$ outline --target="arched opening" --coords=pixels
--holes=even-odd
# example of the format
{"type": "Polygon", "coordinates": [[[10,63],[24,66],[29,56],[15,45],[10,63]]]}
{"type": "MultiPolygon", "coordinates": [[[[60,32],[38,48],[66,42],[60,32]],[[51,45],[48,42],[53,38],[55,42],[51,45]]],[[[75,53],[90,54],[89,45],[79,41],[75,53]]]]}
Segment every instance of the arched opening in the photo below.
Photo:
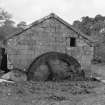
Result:
{"type": "Polygon", "coordinates": [[[33,80],[44,81],[49,79],[52,80],[63,80],[67,78],[73,76],[71,77],[75,76],[71,74],[75,74],[78,75],[80,73],[81,69],[80,70],[81,66],[77,60],[71,56],[68,55],[63,53],[55,52],[49,52],[44,54],[43,54],[39,56],[32,62],[27,71],[28,79],[29,80],[33,80]]]}

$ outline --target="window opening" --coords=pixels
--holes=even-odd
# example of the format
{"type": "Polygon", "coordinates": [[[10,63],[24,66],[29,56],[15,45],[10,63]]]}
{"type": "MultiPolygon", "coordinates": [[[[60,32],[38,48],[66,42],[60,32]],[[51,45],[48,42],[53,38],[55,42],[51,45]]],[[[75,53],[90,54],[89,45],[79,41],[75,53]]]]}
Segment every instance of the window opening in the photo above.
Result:
{"type": "Polygon", "coordinates": [[[71,47],[75,47],[76,45],[76,38],[72,37],[70,37],[70,45],[71,47]]]}

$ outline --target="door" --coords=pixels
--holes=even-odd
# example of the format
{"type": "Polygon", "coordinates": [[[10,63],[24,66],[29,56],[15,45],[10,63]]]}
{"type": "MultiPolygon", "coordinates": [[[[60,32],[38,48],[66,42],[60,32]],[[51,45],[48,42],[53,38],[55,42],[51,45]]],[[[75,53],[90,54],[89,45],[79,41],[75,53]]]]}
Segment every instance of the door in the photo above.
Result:
{"type": "Polygon", "coordinates": [[[8,72],[7,63],[7,55],[5,51],[5,48],[1,48],[1,62],[0,69],[6,72],[8,72]]]}

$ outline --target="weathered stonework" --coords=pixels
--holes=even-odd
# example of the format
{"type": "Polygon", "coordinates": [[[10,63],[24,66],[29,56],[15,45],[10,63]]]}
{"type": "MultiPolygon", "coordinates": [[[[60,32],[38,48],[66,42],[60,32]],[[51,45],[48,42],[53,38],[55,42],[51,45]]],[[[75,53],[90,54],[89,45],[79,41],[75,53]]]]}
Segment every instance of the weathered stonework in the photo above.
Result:
{"type": "Polygon", "coordinates": [[[40,20],[35,22],[28,28],[22,32],[16,35],[15,35],[7,40],[7,46],[6,46],[8,57],[8,61],[10,62],[17,68],[23,69],[27,69],[33,60],[38,56],[44,53],[54,51],[59,52],[66,53],[72,56],[78,60],[83,66],[85,65],[89,65],[93,57],[93,47],[92,47],[88,44],[89,42],[89,40],[84,36],[80,33],[76,31],[67,23],[57,16],[53,14],[50,15],[40,20]],[[72,37],[76,38],[76,45],[75,47],[71,47],[70,44],[70,37],[72,37]]]}
{"type": "Polygon", "coordinates": [[[105,42],[100,43],[102,42],[98,43],[97,42],[94,46],[94,61],[96,61],[98,63],[105,63],[105,42]]]}

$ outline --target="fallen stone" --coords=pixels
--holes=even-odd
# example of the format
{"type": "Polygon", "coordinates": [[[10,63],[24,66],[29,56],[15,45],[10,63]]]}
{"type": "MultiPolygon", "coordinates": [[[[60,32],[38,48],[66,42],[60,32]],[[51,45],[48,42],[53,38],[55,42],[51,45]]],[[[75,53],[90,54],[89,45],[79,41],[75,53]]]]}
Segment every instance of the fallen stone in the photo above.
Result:
{"type": "Polygon", "coordinates": [[[22,81],[26,81],[27,80],[27,76],[26,73],[18,69],[15,69],[11,70],[11,71],[7,73],[0,77],[3,78],[1,79],[8,80],[17,82],[22,81]]]}
{"type": "Polygon", "coordinates": [[[0,83],[4,82],[13,83],[15,82],[3,79],[0,79],[0,83]]]}

